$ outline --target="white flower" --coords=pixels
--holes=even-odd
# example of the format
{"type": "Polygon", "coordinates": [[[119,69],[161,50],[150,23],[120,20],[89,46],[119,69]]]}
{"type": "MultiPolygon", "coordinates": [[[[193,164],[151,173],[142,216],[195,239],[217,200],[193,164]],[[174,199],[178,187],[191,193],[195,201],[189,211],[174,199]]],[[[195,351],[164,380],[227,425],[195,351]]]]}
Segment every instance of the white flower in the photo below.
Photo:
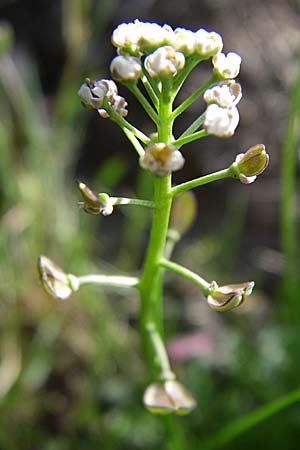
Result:
{"type": "Polygon", "coordinates": [[[147,57],[146,58],[144,64],[147,70],[151,76],[155,77],[155,76],[163,78],[174,76],[178,71],[184,67],[185,62],[185,58],[183,53],[176,51],[173,47],[169,46],[164,46],[159,48],[147,57]]]}
{"type": "Polygon", "coordinates": [[[196,36],[194,32],[190,30],[183,28],[176,28],[173,33],[173,37],[172,35],[171,41],[169,41],[170,45],[176,49],[178,51],[179,51],[183,52],[186,56],[190,55],[195,52],[194,51],[195,42],[196,36]]]}
{"type": "Polygon", "coordinates": [[[214,32],[209,32],[203,29],[199,29],[195,34],[195,46],[194,51],[202,56],[211,56],[215,55],[221,51],[223,47],[222,37],[218,33],[214,32]]]}
{"type": "Polygon", "coordinates": [[[236,106],[232,106],[225,108],[223,108],[216,104],[210,104],[207,108],[205,113],[204,128],[208,133],[220,137],[229,137],[233,135],[237,126],[239,122],[239,113],[236,106]]]}
{"type": "Polygon", "coordinates": [[[112,42],[116,47],[121,48],[127,48],[134,52],[138,50],[138,41],[140,37],[140,28],[138,25],[139,21],[135,22],[125,23],[120,24],[113,32],[112,37],[112,42]]]}
{"type": "Polygon", "coordinates": [[[231,79],[230,81],[219,84],[211,88],[206,90],[203,97],[206,103],[210,104],[211,103],[215,103],[222,107],[226,107],[236,105],[242,97],[241,86],[231,79]]]}
{"type": "Polygon", "coordinates": [[[168,43],[169,37],[173,32],[172,28],[168,25],[161,26],[157,23],[143,22],[136,20],[133,22],[120,24],[113,32],[112,37],[112,43],[117,47],[121,53],[125,51],[136,54],[140,54],[149,52],[164,44],[168,43]]]}
{"type": "Polygon", "coordinates": [[[228,52],[227,56],[223,53],[219,53],[212,58],[212,62],[215,70],[219,75],[226,79],[230,78],[234,78],[238,76],[240,69],[241,61],[241,57],[237,54],[233,52],[228,52]]]}
{"type": "Polygon", "coordinates": [[[180,151],[176,149],[173,145],[160,142],[151,144],[145,148],[145,154],[140,158],[139,163],[141,167],[145,169],[150,171],[153,175],[161,177],[166,175],[174,171],[180,170],[183,167],[185,160],[180,151]]]}
{"type": "Polygon", "coordinates": [[[127,55],[123,56],[121,55],[114,58],[111,63],[110,68],[113,78],[122,81],[137,80],[140,76],[142,72],[141,62],[137,58],[127,55]]]}

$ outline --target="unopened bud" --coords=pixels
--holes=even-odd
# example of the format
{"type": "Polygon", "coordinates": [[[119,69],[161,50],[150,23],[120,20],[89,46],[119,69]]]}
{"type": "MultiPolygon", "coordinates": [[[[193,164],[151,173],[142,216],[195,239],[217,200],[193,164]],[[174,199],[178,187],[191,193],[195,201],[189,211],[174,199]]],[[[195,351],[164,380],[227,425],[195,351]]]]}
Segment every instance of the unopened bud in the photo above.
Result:
{"type": "Polygon", "coordinates": [[[233,80],[225,80],[206,90],[203,96],[204,100],[208,104],[214,103],[224,108],[236,105],[240,100],[242,96],[241,86],[233,80]]]}
{"type": "Polygon", "coordinates": [[[145,148],[145,154],[140,158],[139,162],[141,167],[150,171],[153,175],[161,177],[167,175],[172,172],[181,169],[183,166],[185,161],[180,151],[176,149],[177,148],[170,144],[160,143],[153,143],[145,148]]]}
{"type": "Polygon", "coordinates": [[[221,51],[223,47],[222,37],[218,33],[214,32],[209,32],[204,29],[200,29],[194,34],[196,35],[195,46],[195,52],[202,56],[207,57],[215,55],[221,51]]]}
{"type": "Polygon", "coordinates": [[[212,62],[214,67],[214,71],[219,74],[222,78],[231,79],[237,77],[239,73],[240,69],[241,62],[242,58],[238,54],[233,52],[229,52],[226,56],[224,53],[218,53],[212,58],[212,62]]]}
{"type": "Polygon", "coordinates": [[[221,286],[219,287],[216,282],[212,282],[207,298],[207,302],[209,306],[213,309],[217,311],[227,311],[232,309],[242,304],[248,296],[252,293],[255,283],[252,281],[238,284],[232,284],[221,286]]]}
{"type": "Polygon", "coordinates": [[[71,274],[67,274],[58,266],[45,256],[39,256],[38,261],[38,270],[40,279],[42,286],[47,293],[55,298],[60,300],[64,300],[68,298],[73,292],[78,290],[79,284],[77,277],[71,274]]]}
{"type": "Polygon", "coordinates": [[[269,161],[269,156],[265,149],[265,146],[262,144],[258,144],[248,149],[245,153],[237,155],[236,159],[232,166],[234,170],[235,174],[240,180],[243,184],[249,184],[255,181],[256,177],[264,171],[268,165],[269,161]]]}
{"type": "Polygon", "coordinates": [[[151,76],[156,77],[163,78],[167,78],[175,76],[179,70],[183,69],[185,62],[185,58],[183,53],[176,51],[173,47],[169,46],[164,46],[159,48],[148,56],[146,58],[144,63],[147,70],[151,76]]]}
{"type": "Polygon", "coordinates": [[[113,59],[110,66],[110,70],[112,75],[114,79],[122,81],[131,81],[138,80],[142,73],[142,69],[141,64],[138,58],[127,55],[119,55],[113,59]]]}
{"type": "Polygon", "coordinates": [[[146,408],[151,412],[155,414],[160,414],[164,415],[173,413],[179,415],[185,415],[191,412],[197,405],[196,401],[191,394],[182,384],[175,380],[170,380],[160,383],[154,383],[148,386],[143,397],[143,401],[146,408]]]}
{"type": "Polygon", "coordinates": [[[104,193],[97,194],[88,187],[85,183],[78,181],[77,185],[84,199],[84,202],[80,202],[79,205],[84,211],[90,214],[101,214],[105,216],[112,214],[113,210],[113,206],[111,202],[110,198],[108,194],[104,193]]]}

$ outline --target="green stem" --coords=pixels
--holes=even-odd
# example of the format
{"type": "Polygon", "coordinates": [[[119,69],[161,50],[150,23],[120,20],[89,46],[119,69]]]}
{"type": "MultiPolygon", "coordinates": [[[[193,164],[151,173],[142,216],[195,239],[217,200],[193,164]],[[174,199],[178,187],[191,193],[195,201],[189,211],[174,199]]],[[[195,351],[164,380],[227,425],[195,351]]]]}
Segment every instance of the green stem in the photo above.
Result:
{"type": "Polygon", "coordinates": [[[190,135],[196,131],[201,125],[203,125],[205,118],[205,113],[203,113],[180,135],[178,139],[180,139],[190,135]]]}
{"type": "Polygon", "coordinates": [[[172,188],[170,193],[172,197],[173,197],[183,192],[203,185],[219,180],[230,177],[234,177],[234,172],[232,167],[230,165],[230,167],[211,174],[194,179],[187,182],[182,183],[172,188]]]}
{"type": "Polygon", "coordinates": [[[131,124],[121,116],[119,112],[115,111],[110,105],[106,104],[105,107],[106,110],[109,115],[110,119],[112,120],[120,126],[123,130],[124,132],[124,128],[129,130],[135,136],[141,141],[146,144],[150,143],[150,138],[147,136],[142,132],[131,124]]]}
{"type": "Polygon", "coordinates": [[[139,284],[139,278],[136,277],[120,276],[102,275],[94,274],[82,276],[77,277],[80,286],[86,284],[94,284],[107,286],[111,286],[133,288],[137,288],[139,284]]]}
{"type": "Polygon", "coordinates": [[[156,101],[153,101],[155,99],[152,99],[152,100],[155,105],[155,102],[157,106],[159,106],[159,102],[158,101],[160,94],[156,81],[150,76],[147,70],[143,64],[143,73],[147,80],[151,88],[155,95],[156,101]]]}
{"type": "Polygon", "coordinates": [[[211,78],[208,80],[195,91],[184,101],[174,110],[172,114],[172,118],[174,119],[177,117],[189,107],[199,96],[203,94],[204,91],[219,80],[219,76],[215,74],[213,74],[211,78]]]}
{"type": "Polygon", "coordinates": [[[194,283],[196,285],[201,289],[204,295],[207,295],[209,291],[211,284],[205,280],[197,274],[190,270],[174,262],[167,260],[163,257],[160,262],[161,267],[165,268],[172,271],[194,283]]]}
{"type": "Polygon", "coordinates": [[[206,130],[203,129],[195,133],[191,134],[187,136],[181,137],[171,143],[177,148],[178,149],[179,149],[184,145],[188,143],[192,142],[201,138],[207,136],[207,134],[206,130]]]}
{"type": "Polygon", "coordinates": [[[127,83],[126,85],[128,88],[135,96],[142,106],[143,108],[155,124],[158,124],[159,120],[159,117],[143,94],[135,83],[127,83]]]}
{"type": "MultiPolygon", "coordinates": [[[[160,261],[163,256],[167,235],[172,200],[171,191],[171,174],[163,177],[159,177],[153,176],[154,188],[154,201],[156,206],[153,210],[153,215],[149,242],[145,258],[139,287],[141,298],[141,329],[146,356],[151,374],[154,379],[158,379],[163,376],[161,363],[160,365],[161,358],[153,341],[153,332],[162,339],[163,332],[162,319],[162,269],[160,265],[160,261]]],[[[167,84],[162,84],[162,92],[160,96],[159,111],[160,121],[158,125],[158,138],[160,142],[170,143],[172,139],[172,121],[169,119],[172,111],[172,103],[167,84]]],[[[166,352],[165,359],[168,360],[166,352]]]]}
{"type": "Polygon", "coordinates": [[[121,128],[124,133],[128,139],[130,141],[140,157],[144,155],[145,152],[143,147],[140,143],[139,141],[133,133],[127,128],[122,126],[121,128]]]}
{"type": "Polygon", "coordinates": [[[183,83],[187,77],[196,65],[200,62],[201,62],[201,57],[199,56],[194,56],[194,55],[186,59],[185,65],[183,69],[174,77],[173,82],[173,98],[174,100],[181,87],[183,83]]]}
{"type": "Polygon", "coordinates": [[[160,381],[174,380],[175,376],[171,369],[170,363],[168,357],[167,352],[160,334],[158,333],[157,328],[153,323],[147,323],[147,330],[149,334],[153,347],[155,351],[156,361],[160,368],[160,381]]]}
{"type": "Polygon", "coordinates": [[[155,108],[158,109],[158,98],[152,86],[149,82],[145,74],[141,79],[142,82],[155,108]]]}
{"type": "Polygon", "coordinates": [[[147,200],[140,199],[136,199],[121,197],[110,197],[110,201],[112,201],[112,204],[115,205],[132,205],[141,206],[149,208],[155,208],[155,202],[147,200]]]}

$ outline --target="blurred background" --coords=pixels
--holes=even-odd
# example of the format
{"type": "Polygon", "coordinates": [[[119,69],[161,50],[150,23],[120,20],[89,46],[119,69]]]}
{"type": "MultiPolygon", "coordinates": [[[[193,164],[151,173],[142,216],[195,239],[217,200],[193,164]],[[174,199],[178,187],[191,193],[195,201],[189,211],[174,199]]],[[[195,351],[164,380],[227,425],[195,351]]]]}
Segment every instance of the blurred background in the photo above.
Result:
{"type": "MultiPolygon", "coordinates": [[[[34,450],[103,449],[108,450],[197,449],[232,448],[236,450],[257,449],[297,449],[300,437],[300,405],[294,404],[237,437],[233,442],[213,440],[224,427],[248,413],[293,391],[299,386],[300,298],[298,229],[299,225],[298,193],[300,98],[299,54],[300,42],[300,0],[274,1],[218,0],[0,0],[0,214],[0,450],[34,450]],[[173,258],[210,280],[216,279],[220,285],[255,279],[257,286],[248,303],[234,312],[220,314],[209,310],[196,287],[168,273],[165,290],[166,339],[173,365],[178,376],[197,398],[199,406],[191,415],[172,424],[143,410],[141,398],[149,379],[144,363],[138,329],[138,299],[135,293],[86,287],[67,301],[59,302],[47,296],[40,287],[36,270],[36,261],[39,254],[47,255],[67,271],[78,275],[92,272],[137,274],[141,265],[149,230],[149,212],[134,208],[120,208],[110,217],[89,216],[78,209],[79,194],[74,181],[78,178],[90,184],[94,190],[114,195],[152,198],[148,175],[138,170],[136,155],[116,125],[81,107],[76,93],[86,75],[93,79],[109,76],[108,68],[115,51],[110,42],[111,31],[121,22],[137,19],[193,29],[204,28],[218,31],[223,37],[225,53],[232,50],[242,54],[243,62],[239,79],[243,89],[243,98],[239,106],[241,120],[235,136],[227,141],[211,137],[184,147],[185,167],[173,177],[178,182],[227,167],[238,154],[258,142],[266,145],[271,158],[269,167],[253,185],[245,186],[231,179],[196,189],[197,219],[175,250],[173,258]]],[[[125,88],[119,87],[129,104],[129,120],[150,133],[151,125],[125,88]]],[[[204,64],[191,75],[181,98],[191,93],[208,74],[209,66],[204,64]]],[[[197,101],[178,123],[178,133],[200,113],[197,101]]]]}

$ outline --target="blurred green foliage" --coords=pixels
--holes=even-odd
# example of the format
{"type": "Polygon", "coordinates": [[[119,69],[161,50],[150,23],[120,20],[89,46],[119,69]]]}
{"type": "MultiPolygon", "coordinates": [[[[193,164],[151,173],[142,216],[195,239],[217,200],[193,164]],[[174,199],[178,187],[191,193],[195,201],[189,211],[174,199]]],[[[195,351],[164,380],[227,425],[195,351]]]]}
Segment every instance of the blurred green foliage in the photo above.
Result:
{"type": "MultiPolygon", "coordinates": [[[[281,211],[281,236],[285,269],[281,280],[284,290],[264,289],[262,279],[251,300],[240,312],[222,315],[209,311],[201,301],[197,290],[174,275],[168,275],[166,290],[166,331],[176,371],[198,400],[199,408],[188,418],[161,420],[143,409],[141,399],[147,380],[138,333],[138,301],[134,294],[124,296],[124,292],[106,292],[87,287],[67,302],[58,303],[44,294],[38,283],[35,262],[40,253],[46,253],[69,272],[77,274],[99,271],[113,273],[116,267],[134,272],[139,265],[146,240],[149,213],[135,208],[116,213],[107,227],[104,220],[85,215],[76,208],[78,196],[73,182],[78,144],[83,141],[85,123],[81,119],[81,107],[75,94],[80,81],[80,68],[74,45],[83,45],[79,36],[70,50],[70,61],[65,70],[55,102],[46,99],[42,92],[34,63],[29,60],[25,65],[13,59],[9,45],[2,51],[0,63],[0,190],[1,225],[0,248],[0,450],[67,450],[77,448],[114,450],[135,449],[192,449],[234,448],[240,450],[268,448],[294,450],[299,442],[300,402],[257,425],[264,416],[250,416],[241,423],[235,420],[270,402],[274,405],[264,414],[271,417],[279,408],[276,400],[292,391],[287,403],[299,400],[299,393],[292,393],[299,384],[299,316],[293,312],[300,299],[299,274],[291,280],[299,260],[295,227],[297,222],[296,215],[285,216],[292,207],[289,202],[297,196],[295,182],[299,135],[294,125],[289,127],[283,159],[281,211]],[[193,346],[186,346],[181,357],[175,354],[188,335],[193,346]],[[256,423],[256,427],[241,435],[231,444],[231,439],[256,423]],[[112,250],[113,258],[105,263],[102,255],[112,250]]],[[[217,233],[187,235],[176,251],[176,258],[191,268],[201,268],[212,280],[218,273],[224,280],[234,274],[247,203],[244,197],[242,202],[229,202],[217,233]]],[[[128,174],[129,168],[121,157],[111,156],[98,170],[94,185],[101,184],[109,191],[117,188],[128,174]]],[[[299,93],[299,75],[293,91],[289,122],[299,124],[300,104],[293,100],[299,93]]],[[[136,178],[136,194],[148,198],[151,189],[147,175],[141,174],[136,178]]],[[[80,9],[69,18],[71,31],[85,24],[87,11],[80,9]]]]}

